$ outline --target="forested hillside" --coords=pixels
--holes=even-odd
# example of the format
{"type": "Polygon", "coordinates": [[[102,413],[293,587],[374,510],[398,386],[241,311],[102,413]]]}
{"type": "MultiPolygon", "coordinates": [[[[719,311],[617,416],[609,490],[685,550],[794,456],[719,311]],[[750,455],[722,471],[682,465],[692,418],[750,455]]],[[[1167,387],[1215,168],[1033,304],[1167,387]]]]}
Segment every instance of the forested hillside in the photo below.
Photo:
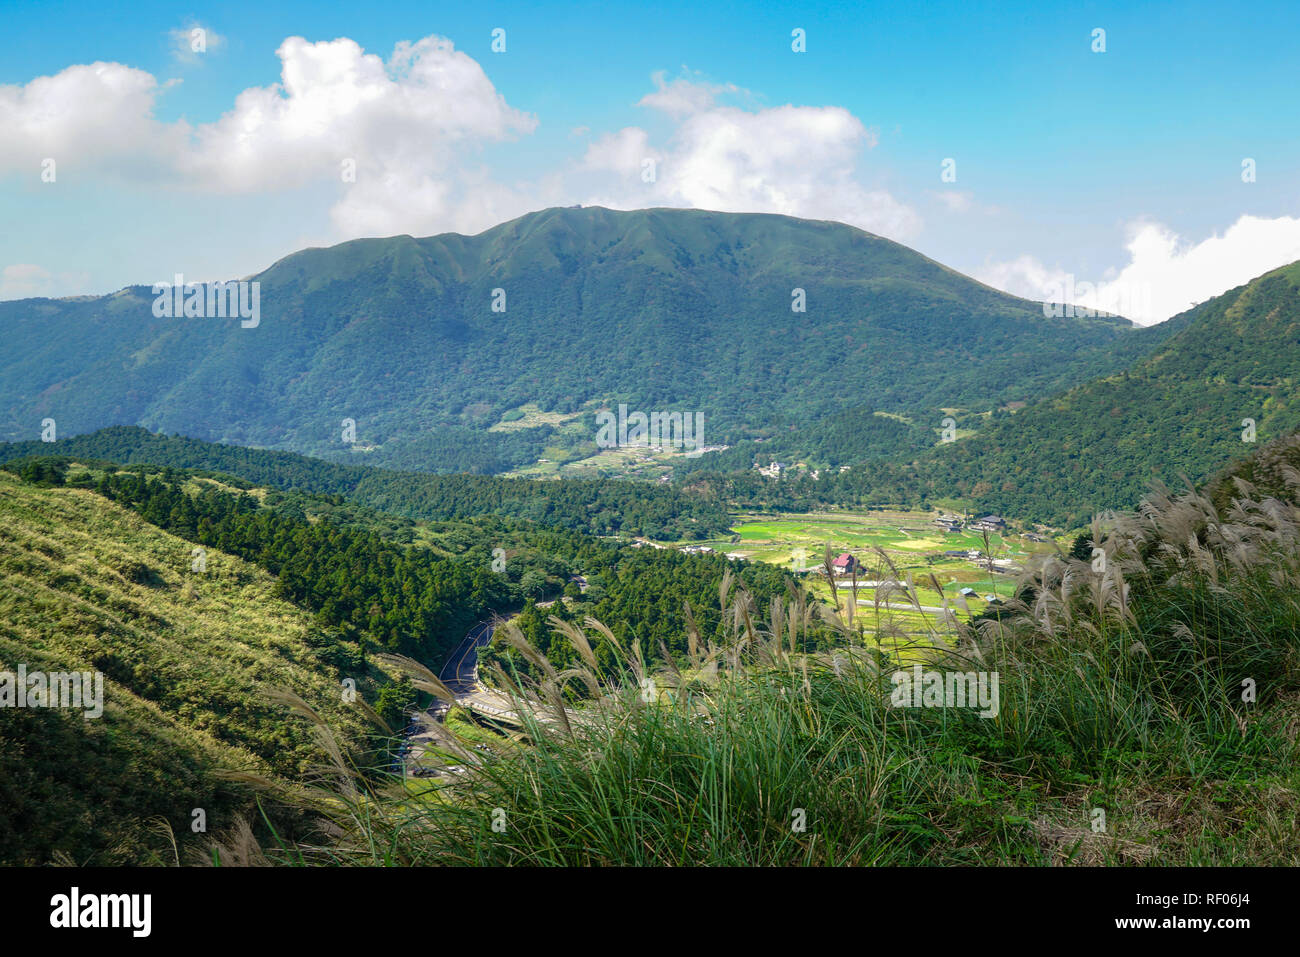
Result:
{"type": "Polygon", "coordinates": [[[25,457],[58,455],[125,464],[144,464],[217,472],[278,489],[347,496],[353,502],[398,515],[431,520],[457,519],[489,514],[519,518],[600,535],[629,534],[668,539],[704,538],[726,531],[729,522],[725,509],[715,500],[669,487],[629,481],[568,479],[556,481],[536,481],[469,475],[438,476],[336,464],[296,454],[212,443],[175,436],[156,435],[137,427],[113,427],[90,434],[59,439],[52,443],[33,441],[0,444],[0,464],[25,457]]]}
{"type": "MultiPolygon", "coordinates": [[[[704,606],[729,567],[763,600],[787,592],[787,580],[782,570],[760,564],[742,566],[717,555],[629,547],[568,530],[548,529],[526,521],[488,517],[444,522],[405,522],[332,496],[269,492],[263,488],[236,489],[222,482],[166,467],[71,463],[60,457],[23,459],[5,466],[29,482],[88,489],[135,512],[157,526],[201,546],[216,548],[258,564],[276,577],[276,593],[315,614],[318,622],[358,648],[399,652],[437,665],[472,625],[492,615],[522,608],[527,601],[559,597],[575,575],[582,575],[589,588],[573,596],[586,611],[609,615],[625,638],[640,638],[646,647],[682,648],[685,602],[704,606]]],[[[706,636],[723,627],[706,609],[699,625],[706,636]]]]}
{"type": "Polygon", "coordinates": [[[1154,480],[1181,486],[1183,476],[1197,483],[1266,442],[1300,427],[1300,405],[1293,396],[1300,373],[1300,267],[1299,263],[1272,272],[1169,320],[1171,335],[1153,354],[1128,368],[1013,412],[1000,412],[988,417],[958,416],[958,426],[974,433],[955,442],[939,444],[915,456],[861,463],[846,472],[824,475],[817,481],[802,473],[774,482],[752,473],[726,474],[743,463],[733,459],[702,457],[686,477],[687,486],[751,507],[805,507],[812,504],[921,504],[960,499],[976,512],[991,512],[1068,527],[1082,524],[1099,511],[1135,506],[1154,480]]]}
{"type": "MultiPolygon", "coordinates": [[[[317,760],[308,731],[265,695],[274,688],[293,690],[342,733],[359,768],[382,769],[391,753],[381,733],[339,694],[346,678],[392,730],[400,729],[416,695],[374,666],[376,651],[401,652],[439,669],[446,654],[477,621],[566,595],[550,612],[569,619],[597,613],[612,620],[618,641],[685,655],[685,603],[691,602],[706,640],[726,629],[712,598],[729,567],[762,602],[787,592],[788,581],[778,568],[732,564],[719,556],[628,548],[575,532],[490,516],[431,523],[396,518],[332,497],[237,486],[167,467],[88,464],[52,457],[24,459],[0,476],[0,670],[102,670],[106,680],[106,716],[86,722],[79,712],[0,708],[0,861],[47,862],[59,853],[81,862],[162,860],[172,852],[161,822],[186,833],[192,808],[203,808],[216,826],[229,827],[235,812],[249,814],[248,794],[221,781],[219,768],[298,778],[317,760]]],[[[276,825],[292,830],[292,815],[276,825]]]]}
{"type": "Polygon", "coordinates": [[[1195,308],[1184,326],[1151,356],[1119,374],[1099,379],[1024,409],[969,440],[937,448],[918,464],[917,472],[930,494],[970,495],[981,508],[1070,525],[1099,510],[1134,506],[1153,480],[1179,486],[1183,474],[1198,483],[1262,443],[1300,428],[1300,405],[1293,396],[1300,371],[1300,267],[1299,263],[1274,271],[1195,308]],[[1247,418],[1255,425],[1247,434],[1247,418]]]}

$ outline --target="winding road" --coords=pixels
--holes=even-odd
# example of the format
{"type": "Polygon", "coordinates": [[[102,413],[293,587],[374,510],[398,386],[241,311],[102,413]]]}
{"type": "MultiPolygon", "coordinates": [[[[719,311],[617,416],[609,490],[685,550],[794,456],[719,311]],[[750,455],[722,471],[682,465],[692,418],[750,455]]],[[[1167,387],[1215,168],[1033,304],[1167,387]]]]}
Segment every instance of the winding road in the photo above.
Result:
{"type": "MultiPolygon", "coordinates": [[[[457,704],[509,723],[519,724],[519,718],[506,698],[482,685],[478,678],[478,652],[492,640],[495,628],[491,622],[480,622],[471,629],[459,645],[451,652],[438,677],[455,696],[457,704]]],[[[442,723],[452,704],[436,698],[430,707],[414,719],[414,727],[408,733],[403,755],[404,774],[418,776],[442,776],[459,773],[459,769],[432,770],[422,766],[421,758],[427,748],[438,749],[438,738],[429,726],[431,722],[442,723]]]]}
{"type": "MultiPolygon", "coordinates": [[[[456,704],[504,720],[518,722],[518,717],[507,697],[484,686],[478,679],[478,651],[491,642],[495,629],[492,622],[481,622],[470,630],[460,644],[452,651],[438,677],[456,696],[456,704]]],[[[440,721],[450,706],[445,702],[437,702],[428,712],[440,721]]]]}
{"type": "MultiPolygon", "coordinates": [[[[523,727],[516,703],[504,694],[485,686],[478,678],[478,652],[490,643],[495,631],[495,622],[480,622],[471,629],[459,645],[451,652],[438,677],[454,695],[456,704],[502,722],[523,727]]],[[[420,759],[427,748],[438,749],[438,739],[429,726],[429,722],[442,722],[451,706],[448,702],[436,700],[429,708],[414,719],[414,727],[408,734],[402,760],[406,773],[418,776],[439,776],[463,773],[463,766],[433,772],[421,766],[420,759]]],[[[557,718],[540,702],[530,702],[537,706],[527,709],[538,722],[548,724],[555,722],[557,718]]],[[[580,721],[580,715],[566,708],[571,721],[580,721]]]]}
{"type": "Polygon", "coordinates": [[[481,622],[468,632],[466,636],[449,656],[439,675],[439,679],[458,696],[472,691],[478,687],[478,649],[489,644],[495,630],[490,622],[481,622]]]}

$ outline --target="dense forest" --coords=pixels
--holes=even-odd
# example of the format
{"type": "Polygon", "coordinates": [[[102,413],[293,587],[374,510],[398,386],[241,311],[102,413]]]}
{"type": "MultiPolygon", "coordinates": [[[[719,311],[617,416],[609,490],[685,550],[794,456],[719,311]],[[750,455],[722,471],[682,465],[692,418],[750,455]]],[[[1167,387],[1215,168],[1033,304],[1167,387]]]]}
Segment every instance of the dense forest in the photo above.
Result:
{"type": "MultiPolygon", "coordinates": [[[[720,608],[719,589],[726,563],[717,556],[642,549],[595,566],[596,573],[585,576],[586,591],[571,583],[565,590],[563,599],[543,608],[530,599],[515,622],[526,639],[558,669],[581,664],[581,657],[564,633],[551,627],[550,618],[581,624],[590,617],[606,623],[626,653],[636,645],[647,660],[687,663],[690,627],[694,628],[702,647],[721,645],[728,632],[728,623],[720,608]]],[[[736,578],[739,585],[753,595],[757,608],[768,608],[773,597],[789,598],[803,589],[782,569],[763,563],[744,564],[736,578]]],[[[537,669],[525,658],[498,640],[480,660],[503,667],[507,674],[537,675],[537,669]]],[[[610,674],[617,670],[615,652],[606,638],[596,634],[590,644],[600,667],[610,674]]],[[[817,650],[832,640],[832,633],[818,622],[810,631],[805,650],[817,650]]]]}
{"type": "Polygon", "coordinates": [[[1300,264],[1293,264],[1213,299],[1166,323],[1174,333],[1154,354],[1127,369],[1014,412],[998,411],[986,417],[957,414],[957,426],[975,434],[910,455],[859,462],[847,471],[824,474],[814,481],[806,472],[795,472],[777,481],[738,471],[757,450],[761,465],[776,457],[762,445],[699,458],[681,477],[686,487],[749,508],[796,509],[829,504],[922,506],[941,501],[963,501],[973,509],[1066,527],[1077,527],[1102,510],[1133,507],[1156,480],[1173,487],[1199,482],[1263,443],[1300,427],[1300,405],[1294,399],[1294,370],[1300,366],[1300,264]]]}

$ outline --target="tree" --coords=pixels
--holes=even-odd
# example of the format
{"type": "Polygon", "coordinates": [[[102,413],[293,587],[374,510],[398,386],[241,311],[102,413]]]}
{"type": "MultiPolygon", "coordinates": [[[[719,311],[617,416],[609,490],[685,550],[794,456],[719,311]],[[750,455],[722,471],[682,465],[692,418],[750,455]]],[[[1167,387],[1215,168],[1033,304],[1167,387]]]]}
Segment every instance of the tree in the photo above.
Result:
{"type": "Polygon", "coordinates": [[[408,676],[403,675],[394,683],[383,685],[379,690],[374,710],[391,730],[400,731],[405,727],[408,713],[413,709],[416,701],[416,695],[408,676]]]}
{"type": "Polygon", "coordinates": [[[520,588],[525,597],[533,599],[539,599],[544,597],[548,589],[547,579],[544,573],[534,569],[523,574],[520,583],[520,588]]]}

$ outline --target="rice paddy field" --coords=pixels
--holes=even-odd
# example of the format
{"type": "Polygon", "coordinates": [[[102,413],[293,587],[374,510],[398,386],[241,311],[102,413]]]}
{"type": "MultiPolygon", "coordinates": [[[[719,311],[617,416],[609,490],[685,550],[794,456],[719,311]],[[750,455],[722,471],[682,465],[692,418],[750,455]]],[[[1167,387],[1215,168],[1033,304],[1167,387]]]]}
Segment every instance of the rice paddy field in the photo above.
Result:
{"type": "MultiPolygon", "coordinates": [[[[1011,597],[1017,575],[987,570],[977,558],[946,556],[947,551],[977,551],[1020,568],[1035,550],[1053,550],[1053,544],[1033,543],[1016,531],[987,534],[967,529],[950,534],[934,524],[937,512],[893,510],[837,511],[780,514],[738,513],[730,537],[699,543],[731,556],[783,566],[802,576],[815,595],[830,601],[831,589],[821,570],[827,546],[835,556],[848,551],[860,564],[855,619],[914,634],[947,630],[941,617],[945,597],[959,615],[980,613],[987,606],[985,596],[1011,597]],[[902,582],[910,576],[922,611],[918,611],[907,598],[888,586],[878,589],[874,583],[896,579],[880,551],[893,563],[902,582]],[[929,579],[932,574],[943,591],[936,591],[929,579]],[[962,589],[974,589],[976,596],[961,596],[962,589]]],[[[851,578],[845,575],[837,581],[841,614],[847,615],[851,596],[851,578]]]]}

